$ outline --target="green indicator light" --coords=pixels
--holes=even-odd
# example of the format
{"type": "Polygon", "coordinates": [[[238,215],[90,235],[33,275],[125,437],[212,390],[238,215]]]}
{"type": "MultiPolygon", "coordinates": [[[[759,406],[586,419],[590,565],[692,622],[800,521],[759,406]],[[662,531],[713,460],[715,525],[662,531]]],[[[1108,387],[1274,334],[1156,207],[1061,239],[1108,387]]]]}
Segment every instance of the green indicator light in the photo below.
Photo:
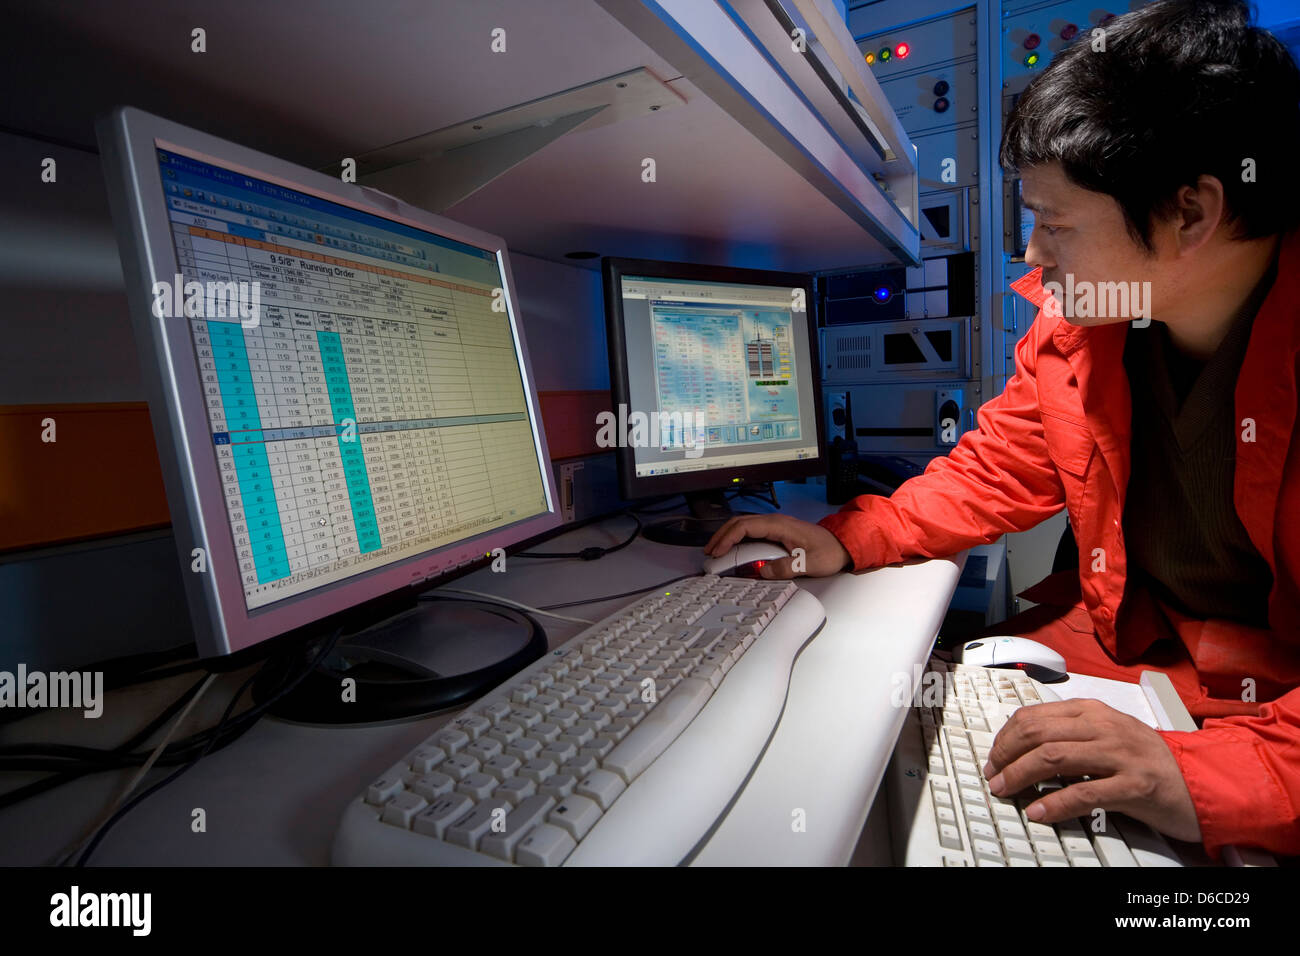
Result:
{"type": "Polygon", "coordinates": [[[1026,67],[1034,67],[1039,61],[1039,55],[1036,53],[1029,53],[1024,58],[1023,62],[1026,67]]]}
{"type": "Polygon", "coordinates": [[[880,49],[878,55],[878,59],[883,62],[892,58],[892,51],[887,47],[880,49]]]}

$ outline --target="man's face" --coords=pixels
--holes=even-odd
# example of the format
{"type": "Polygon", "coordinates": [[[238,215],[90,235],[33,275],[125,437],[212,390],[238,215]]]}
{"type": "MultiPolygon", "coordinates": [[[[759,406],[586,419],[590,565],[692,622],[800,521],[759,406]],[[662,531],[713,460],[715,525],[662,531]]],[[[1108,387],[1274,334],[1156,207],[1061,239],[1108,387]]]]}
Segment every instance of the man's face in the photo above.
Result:
{"type": "Polygon", "coordinates": [[[1091,326],[1158,316],[1158,307],[1168,279],[1168,260],[1160,254],[1160,237],[1156,238],[1157,252],[1151,256],[1129,235],[1119,203],[1113,198],[1069,183],[1059,162],[1022,170],[1022,203],[1034,213],[1034,229],[1026,251],[1026,263],[1043,269],[1042,282],[1051,291],[1066,320],[1076,325],[1091,326]],[[1056,283],[1060,290],[1074,290],[1072,301],[1049,283],[1056,283]],[[1082,298],[1090,285],[1092,297],[1090,305],[1082,298]],[[1117,289],[1116,283],[1124,283],[1125,289],[1117,289]]]}

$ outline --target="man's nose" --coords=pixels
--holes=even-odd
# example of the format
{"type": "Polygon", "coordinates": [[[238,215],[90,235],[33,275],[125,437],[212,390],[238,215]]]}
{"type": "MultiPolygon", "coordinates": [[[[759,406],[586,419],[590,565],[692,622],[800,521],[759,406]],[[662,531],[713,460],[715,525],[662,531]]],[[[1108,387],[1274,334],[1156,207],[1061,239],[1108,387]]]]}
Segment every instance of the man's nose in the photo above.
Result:
{"type": "Polygon", "coordinates": [[[1026,248],[1025,259],[1026,264],[1032,268],[1040,267],[1046,270],[1054,268],[1056,264],[1054,259],[1040,237],[1040,230],[1036,228],[1032,232],[1026,248]]]}

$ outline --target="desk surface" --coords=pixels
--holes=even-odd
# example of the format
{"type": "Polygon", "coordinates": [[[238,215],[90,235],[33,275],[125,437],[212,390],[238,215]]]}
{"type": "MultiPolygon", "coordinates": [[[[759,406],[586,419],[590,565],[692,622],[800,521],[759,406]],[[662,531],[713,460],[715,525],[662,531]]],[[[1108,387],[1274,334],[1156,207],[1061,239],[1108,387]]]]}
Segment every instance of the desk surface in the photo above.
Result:
{"type": "MultiPolygon", "coordinates": [[[[892,680],[926,660],[961,571],[961,556],[799,582],[827,608],[827,625],[796,661],[783,718],[755,775],[696,863],[843,864],[849,861],[905,715],[891,703],[892,680]]],[[[339,813],[357,792],[459,710],[419,720],[368,727],[321,728],[265,718],[234,744],[209,756],[125,817],[104,840],[91,863],[105,865],[326,865],[339,813]],[[191,829],[198,809],[204,810],[206,832],[191,829]]],[[[699,570],[701,551],[639,541],[592,564],[568,560],[512,560],[505,575],[482,570],[453,583],[531,604],[546,604],[621,591],[699,570]]],[[[47,863],[103,811],[128,775],[104,772],[64,786],[0,811],[0,866],[47,863]]],[[[42,715],[0,729],[0,744],[34,740],[108,747],[132,734],[195,679],[190,675],[108,695],[101,720],[88,720],[66,713],[42,715]]],[[[567,550],[619,541],[631,523],[625,518],[614,518],[554,538],[547,550],[567,550]]],[[[784,512],[813,521],[835,509],[825,503],[823,485],[778,485],[784,512]]],[[[187,723],[184,734],[214,724],[242,674],[221,678],[187,723]]],[[[565,614],[597,620],[635,599],[625,598],[568,609],[565,614]]],[[[546,618],[550,645],[559,646],[586,626],[546,618]]]]}

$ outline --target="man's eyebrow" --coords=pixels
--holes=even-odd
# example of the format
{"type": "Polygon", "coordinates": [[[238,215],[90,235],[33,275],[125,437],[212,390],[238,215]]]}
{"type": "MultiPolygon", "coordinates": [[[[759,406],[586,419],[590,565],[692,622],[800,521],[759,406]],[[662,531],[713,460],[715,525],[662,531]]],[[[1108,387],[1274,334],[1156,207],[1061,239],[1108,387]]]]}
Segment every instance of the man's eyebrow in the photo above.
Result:
{"type": "Polygon", "coordinates": [[[1039,203],[1024,199],[1022,199],[1022,206],[1038,214],[1049,216],[1054,216],[1058,214],[1057,210],[1039,203]]]}

